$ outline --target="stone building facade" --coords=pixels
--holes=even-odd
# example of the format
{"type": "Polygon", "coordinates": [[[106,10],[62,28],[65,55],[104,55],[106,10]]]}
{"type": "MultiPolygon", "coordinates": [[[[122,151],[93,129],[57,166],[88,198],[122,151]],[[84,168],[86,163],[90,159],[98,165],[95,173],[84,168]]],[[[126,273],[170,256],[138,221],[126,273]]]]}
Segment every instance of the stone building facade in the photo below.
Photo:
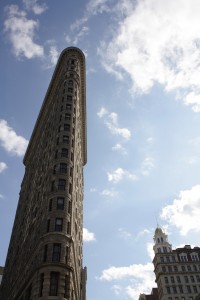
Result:
{"type": "Polygon", "coordinates": [[[154,268],[158,290],[158,295],[160,300],[194,300],[200,292],[200,247],[193,247],[193,248],[189,245],[173,250],[171,245],[168,241],[167,235],[163,232],[161,228],[156,228],[154,238],[154,248],[155,256],[153,260],[154,268]]]}
{"type": "Polygon", "coordinates": [[[86,108],[85,57],[80,49],[73,47],[65,49],[61,54],[54,72],[35,126],[24,158],[25,174],[21,186],[21,190],[5,266],[0,292],[0,300],[24,300],[49,299],[86,300],[86,268],[82,269],[82,244],[83,222],[83,167],[86,162],[86,108]]]}

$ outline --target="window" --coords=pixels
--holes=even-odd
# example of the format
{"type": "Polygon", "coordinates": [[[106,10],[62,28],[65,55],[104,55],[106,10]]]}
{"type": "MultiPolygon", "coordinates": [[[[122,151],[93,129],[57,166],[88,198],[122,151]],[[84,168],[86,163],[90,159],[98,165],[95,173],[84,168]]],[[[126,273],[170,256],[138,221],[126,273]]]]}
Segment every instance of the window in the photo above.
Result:
{"type": "Polygon", "coordinates": [[[50,219],[48,219],[47,222],[47,232],[51,231],[50,230],[50,219]]]}
{"type": "Polygon", "coordinates": [[[70,125],[68,124],[64,124],[64,131],[70,131],[70,125]]]}
{"type": "Polygon", "coordinates": [[[167,293],[170,294],[171,292],[170,287],[166,287],[167,293]]]}
{"type": "Polygon", "coordinates": [[[69,86],[73,86],[73,80],[69,80],[68,83],[69,86]]]}
{"type": "MultiPolygon", "coordinates": [[[[182,286],[179,286],[179,292],[182,293],[183,293],[183,290],[182,286]]],[[[181,299],[184,298],[183,296],[181,299]]]]}
{"type": "Polygon", "coordinates": [[[180,283],[181,281],[180,276],[176,276],[177,282],[180,283]]]}
{"type": "Polygon", "coordinates": [[[44,253],[43,258],[43,262],[46,262],[47,260],[48,247],[47,243],[44,247],[44,253]]]}
{"type": "Polygon", "coordinates": [[[195,282],[194,276],[190,276],[190,278],[191,282],[195,282]]]}
{"type": "Polygon", "coordinates": [[[63,136],[63,143],[69,144],[69,136],[63,136]]]}
{"type": "Polygon", "coordinates": [[[165,266],[162,266],[162,272],[166,272],[166,270],[165,266]]]}
{"type": "Polygon", "coordinates": [[[198,274],[196,277],[197,282],[200,282],[200,276],[198,274]]]}
{"type": "Polygon", "coordinates": [[[172,276],[169,278],[171,279],[171,283],[175,283],[174,277],[172,276]]]}
{"type": "Polygon", "coordinates": [[[60,261],[61,251],[61,244],[55,243],[54,245],[53,243],[53,248],[52,261],[60,262],[58,261],[60,261]]]}
{"type": "Polygon", "coordinates": [[[191,293],[191,287],[190,286],[186,286],[188,294],[189,293],[191,293]]]}
{"type": "Polygon", "coordinates": [[[67,95],[67,101],[71,101],[70,102],[72,101],[72,96],[71,95],[67,95]]]}
{"type": "Polygon", "coordinates": [[[168,272],[172,272],[172,266],[168,266],[168,272]]]}
{"type": "Polygon", "coordinates": [[[56,144],[59,145],[59,136],[56,141],[56,144]]]}
{"type": "Polygon", "coordinates": [[[185,266],[181,266],[181,268],[183,272],[186,271],[185,268],[185,266]]]}
{"type": "Polygon", "coordinates": [[[175,293],[176,295],[177,291],[177,290],[175,286],[173,286],[172,289],[173,289],[173,293],[175,293]]]}
{"type": "Polygon", "coordinates": [[[160,257],[160,261],[163,262],[164,262],[164,257],[160,257]]]}
{"type": "Polygon", "coordinates": [[[169,277],[164,277],[165,283],[169,283],[168,278],[169,277]]]}
{"type": "Polygon", "coordinates": [[[55,189],[55,181],[52,181],[51,186],[51,191],[53,192],[55,189]]]}
{"type": "Polygon", "coordinates": [[[191,255],[192,261],[198,261],[199,259],[198,260],[198,255],[194,254],[196,255],[191,255]]]}
{"type": "Polygon", "coordinates": [[[163,252],[166,253],[167,252],[167,248],[165,247],[163,247],[163,252]]]}
{"type": "Polygon", "coordinates": [[[60,110],[63,111],[63,105],[62,105],[60,110]]]}
{"type": "Polygon", "coordinates": [[[57,296],[58,292],[58,285],[59,273],[57,272],[51,272],[50,277],[50,286],[49,295],[52,296],[57,296]]]}
{"type": "Polygon", "coordinates": [[[60,163],[60,171],[59,169],[60,173],[64,174],[67,173],[67,164],[63,163],[60,163]]]}
{"type": "Polygon", "coordinates": [[[71,115],[66,113],[65,116],[65,120],[66,120],[70,121],[71,119],[71,115]]]}
{"type": "Polygon", "coordinates": [[[166,260],[168,262],[170,262],[170,259],[167,255],[166,260]]]}
{"type": "Polygon", "coordinates": [[[193,270],[196,271],[197,271],[197,266],[195,265],[193,265],[193,270]]]}
{"type": "Polygon", "coordinates": [[[57,200],[57,209],[59,210],[63,210],[64,208],[64,198],[62,197],[58,197],[57,200]]]}
{"type": "Polygon", "coordinates": [[[178,267],[176,266],[174,266],[174,272],[178,272],[178,267]]]}
{"type": "Polygon", "coordinates": [[[187,258],[187,256],[185,255],[181,255],[180,258],[181,261],[186,261],[184,262],[188,261],[187,258]]]}
{"type": "Polygon", "coordinates": [[[63,89],[63,95],[65,93],[65,89],[63,89]]]}
{"type": "Polygon", "coordinates": [[[194,293],[197,293],[197,287],[195,286],[193,286],[193,289],[194,293]]]}
{"type": "Polygon", "coordinates": [[[63,157],[67,158],[68,156],[68,149],[64,148],[62,148],[61,151],[61,157],[63,157]]]}
{"type": "Polygon", "coordinates": [[[71,110],[71,104],[66,104],[66,110],[71,110]]]}
{"type": "Polygon", "coordinates": [[[181,300],[185,300],[185,297],[181,297],[181,300]]]}
{"type": "Polygon", "coordinates": [[[191,271],[191,266],[187,266],[187,270],[190,271],[191,271]]]}
{"type": "Polygon", "coordinates": [[[68,92],[72,93],[73,92],[73,88],[69,87],[68,88],[68,92]]]}
{"type": "Polygon", "coordinates": [[[52,211],[52,203],[53,199],[50,199],[49,202],[49,211],[52,211]]]}
{"type": "Polygon", "coordinates": [[[177,261],[175,260],[175,256],[170,257],[172,258],[172,262],[173,262],[177,261]]]}
{"type": "Polygon", "coordinates": [[[58,232],[62,231],[63,223],[63,219],[61,218],[56,218],[55,221],[55,231],[60,231],[58,232]]]}
{"type": "Polygon", "coordinates": [[[40,276],[40,282],[39,293],[39,297],[42,297],[43,295],[43,289],[44,277],[44,273],[41,273],[40,276]]]}
{"type": "Polygon", "coordinates": [[[59,179],[58,182],[58,190],[63,190],[64,192],[66,185],[66,180],[62,179],[59,179]]]}
{"type": "Polygon", "coordinates": [[[188,277],[189,276],[184,276],[184,279],[187,284],[189,282],[188,277]]]}

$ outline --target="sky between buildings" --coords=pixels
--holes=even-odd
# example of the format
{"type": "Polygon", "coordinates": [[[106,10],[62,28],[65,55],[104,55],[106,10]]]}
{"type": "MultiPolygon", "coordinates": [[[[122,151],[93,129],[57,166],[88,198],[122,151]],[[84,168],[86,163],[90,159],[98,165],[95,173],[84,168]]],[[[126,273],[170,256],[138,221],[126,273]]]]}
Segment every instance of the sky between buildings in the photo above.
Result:
{"type": "Polygon", "coordinates": [[[0,265],[4,265],[24,170],[22,160],[60,52],[68,46],[76,46],[82,49],[86,56],[87,78],[87,114],[88,162],[85,168],[84,225],[84,263],[88,268],[87,300],[124,300],[137,299],[140,293],[148,293],[155,284],[152,263],[152,239],[157,223],[169,234],[169,239],[174,247],[186,244],[199,245],[200,217],[200,14],[200,0],[175,0],[75,0],[27,0],[17,1],[5,0],[0,2],[1,29],[0,74],[1,89],[0,106],[0,265]]]}

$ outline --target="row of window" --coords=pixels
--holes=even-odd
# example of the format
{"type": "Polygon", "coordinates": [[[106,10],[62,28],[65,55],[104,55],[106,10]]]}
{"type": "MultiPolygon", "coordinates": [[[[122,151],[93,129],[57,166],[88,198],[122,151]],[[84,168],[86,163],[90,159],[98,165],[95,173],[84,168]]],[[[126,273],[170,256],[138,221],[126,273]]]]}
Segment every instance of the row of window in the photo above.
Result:
{"type": "MultiPolygon", "coordinates": [[[[173,300],[171,299],[180,300],[185,300],[185,297],[179,297],[181,298],[177,297],[173,298],[172,297],[168,297],[168,300],[173,300]]],[[[191,296],[190,295],[189,300],[193,300],[193,297],[191,296]]]]}
{"type": "MultiPolygon", "coordinates": [[[[169,294],[174,293],[172,294],[183,293],[183,287],[181,286],[176,286],[178,287],[174,286],[171,287],[169,286],[166,287],[166,292],[169,294]]],[[[186,286],[186,292],[189,293],[197,293],[198,291],[198,287],[196,286],[188,286],[190,285],[186,286]]]]}
{"type": "MultiPolygon", "coordinates": [[[[58,232],[62,232],[63,230],[63,218],[56,218],[55,220],[54,227],[54,231],[58,232]]],[[[46,231],[47,233],[50,232],[51,221],[49,218],[47,221],[47,227],[46,231]]],[[[67,224],[67,234],[70,234],[71,226],[69,221],[67,224]]]]}
{"type": "MultiPolygon", "coordinates": [[[[60,275],[59,272],[51,272],[50,275],[49,293],[49,296],[58,296],[59,280],[60,275]]],[[[69,295],[70,279],[68,275],[66,275],[65,278],[64,294],[64,298],[68,298],[69,295]]],[[[44,277],[44,273],[41,273],[40,276],[40,284],[39,293],[39,297],[42,297],[43,295],[44,277]]]]}
{"type": "MultiPolygon", "coordinates": [[[[51,192],[61,191],[65,191],[66,189],[66,180],[64,179],[59,179],[57,180],[53,180],[51,186],[51,192]]],[[[69,187],[69,194],[73,193],[72,192],[72,185],[70,182],[69,187]]]]}
{"type": "MultiPolygon", "coordinates": [[[[181,283],[181,279],[180,276],[175,276],[177,277],[173,276],[165,276],[164,279],[166,284],[170,283],[174,284],[175,282],[180,283],[181,283]]],[[[185,283],[192,282],[192,283],[196,282],[200,282],[200,276],[198,275],[194,276],[192,275],[190,276],[184,276],[184,279],[185,283]]]]}
{"type": "MultiPolygon", "coordinates": [[[[186,266],[181,266],[181,270],[179,270],[179,271],[186,272],[196,271],[200,271],[200,265],[196,266],[198,265],[194,265],[192,266],[188,265],[186,266]]],[[[163,272],[178,272],[178,271],[178,266],[163,266],[161,267],[162,271],[163,272]]]]}
{"type": "MultiPolygon", "coordinates": [[[[63,197],[57,197],[56,200],[56,209],[59,210],[64,210],[64,202],[65,198],[63,197]]],[[[49,211],[52,211],[53,201],[54,199],[51,198],[49,201],[49,211]]]]}
{"type": "Polygon", "coordinates": [[[53,174],[59,173],[62,174],[66,174],[68,169],[68,165],[65,163],[61,163],[57,165],[54,165],[53,172],[53,174]]]}
{"type": "Polygon", "coordinates": [[[176,261],[175,256],[163,256],[165,257],[160,257],[160,261],[163,262],[175,262],[176,261]]]}
{"type": "Polygon", "coordinates": [[[198,254],[191,254],[188,258],[188,255],[182,255],[184,254],[180,255],[179,256],[180,260],[186,262],[188,262],[190,260],[195,261],[199,261],[199,257],[198,254]]]}
{"type": "MultiPolygon", "coordinates": [[[[55,243],[53,244],[52,259],[50,259],[54,262],[60,262],[61,254],[61,245],[62,247],[61,243],[55,243]]],[[[44,247],[44,251],[43,262],[46,262],[47,260],[48,249],[48,245],[46,244],[44,247]]],[[[69,255],[69,247],[67,246],[65,250],[65,262],[67,263],[69,255]]]]}
{"type": "Polygon", "coordinates": [[[157,248],[157,252],[160,253],[167,253],[171,252],[171,248],[169,247],[164,247],[166,246],[157,248]]]}

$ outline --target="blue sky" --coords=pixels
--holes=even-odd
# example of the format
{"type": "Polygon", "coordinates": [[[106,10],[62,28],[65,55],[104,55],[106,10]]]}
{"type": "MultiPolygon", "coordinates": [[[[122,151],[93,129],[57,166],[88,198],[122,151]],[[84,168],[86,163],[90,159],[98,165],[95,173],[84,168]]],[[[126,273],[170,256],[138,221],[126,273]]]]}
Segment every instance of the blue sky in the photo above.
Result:
{"type": "Polygon", "coordinates": [[[8,1],[0,2],[1,30],[0,75],[1,85],[0,142],[0,265],[4,265],[8,245],[24,171],[22,160],[56,63],[60,52],[68,46],[76,46],[82,49],[86,56],[87,76],[87,114],[88,162],[85,168],[84,231],[84,263],[88,268],[87,300],[137,299],[140,293],[148,293],[155,284],[152,263],[152,239],[157,223],[165,229],[174,248],[186,244],[198,245],[200,226],[200,55],[200,1],[174,0],[120,0],[57,1],[53,0],[40,1],[36,0],[8,1]]]}

